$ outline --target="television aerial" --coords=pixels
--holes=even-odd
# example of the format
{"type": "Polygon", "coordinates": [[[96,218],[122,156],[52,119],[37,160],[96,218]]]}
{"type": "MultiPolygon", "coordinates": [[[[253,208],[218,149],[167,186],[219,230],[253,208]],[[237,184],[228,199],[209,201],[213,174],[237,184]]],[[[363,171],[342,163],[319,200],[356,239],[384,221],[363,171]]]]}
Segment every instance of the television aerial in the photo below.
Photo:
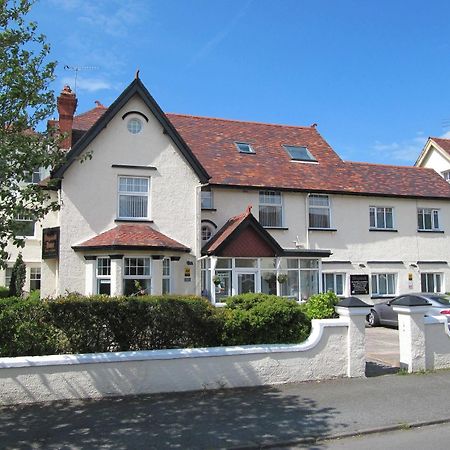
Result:
{"type": "Polygon", "coordinates": [[[78,72],[81,71],[92,70],[96,70],[99,68],[95,66],[76,66],[64,65],[64,70],[66,70],[71,71],[75,73],[74,80],[74,90],[75,94],[77,91],[77,84],[78,72]]]}

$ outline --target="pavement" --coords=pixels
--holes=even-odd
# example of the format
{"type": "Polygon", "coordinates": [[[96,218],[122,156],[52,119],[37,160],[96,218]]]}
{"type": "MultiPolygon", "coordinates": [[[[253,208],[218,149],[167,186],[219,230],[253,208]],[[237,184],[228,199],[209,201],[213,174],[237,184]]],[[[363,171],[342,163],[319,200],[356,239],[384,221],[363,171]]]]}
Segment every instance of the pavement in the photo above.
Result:
{"type": "Polygon", "coordinates": [[[97,448],[130,449],[170,448],[197,449],[284,447],[326,449],[325,438],[345,438],[361,434],[403,429],[415,426],[450,422],[450,412],[446,394],[450,389],[450,370],[419,375],[405,375],[395,374],[358,379],[338,379],[322,382],[313,382],[256,388],[174,394],[165,394],[86,401],[71,401],[0,408],[0,449],[86,449],[97,448]]]}
{"type": "Polygon", "coordinates": [[[397,329],[381,327],[366,327],[366,360],[392,367],[399,367],[399,333],[397,329]]]}

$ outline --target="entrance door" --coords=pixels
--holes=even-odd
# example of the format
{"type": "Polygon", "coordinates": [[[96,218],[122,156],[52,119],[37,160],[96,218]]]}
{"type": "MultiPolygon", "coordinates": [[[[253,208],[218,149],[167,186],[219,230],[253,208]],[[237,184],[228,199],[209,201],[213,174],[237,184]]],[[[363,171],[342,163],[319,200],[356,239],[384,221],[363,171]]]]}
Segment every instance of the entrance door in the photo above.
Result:
{"type": "Polygon", "coordinates": [[[249,292],[253,293],[256,292],[256,273],[252,272],[249,272],[245,273],[238,273],[237,276],[238,294],[248,293],[249,292]]]}

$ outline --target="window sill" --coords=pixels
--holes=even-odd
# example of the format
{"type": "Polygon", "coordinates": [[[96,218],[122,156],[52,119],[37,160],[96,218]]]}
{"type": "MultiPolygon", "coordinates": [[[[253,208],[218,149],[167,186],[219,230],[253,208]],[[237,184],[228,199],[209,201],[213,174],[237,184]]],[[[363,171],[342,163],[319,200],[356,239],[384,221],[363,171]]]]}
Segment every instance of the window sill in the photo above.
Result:
{"type": "Polygon", "coordinates": [[[393,295],[373,295],[369,298],[374,299],[393,299],[397,296],[393,295]]]}
{"type": "Polygon", "coordinates": [[[287,230],[289,229],[288,227],[284,227],[268,226],[263,226],[264,229],[271,230],[287,230]]]}
{"type": "Polygon", "coordinates": [[[209,211],[214,212],[218,210],[215,208],[201,208],[202,211],[209,211]]]}
{"type": "Polygon", "coordinates": [[[418,229],[417,232],[422,233],[438,233],[442,234],[445,232],[442,230],[426,230],[418,229]]]}
{"type": "Polygon", "coordinates": [[[369,231],[372,232],[398,232],[398,230],[397,229],[379,228],[369,228],[369,231]]]}
{"type": "Polygon", "coordinates": [[[116,224],[117,223],[126,222],[131,222],[136,223],[134,222],[141,223],[153,223],[153,220],[145,219],[134,219],[132,218],[128,219],[124,219],[118,218],[120,219],[115,219],[116,224]]]}
{"type": "Polygon", "coordinates": [[[338,230],[334,228],[317,228],[309,227],[308,230],[311,231],[322,231],[335,232],[338,230]]]}

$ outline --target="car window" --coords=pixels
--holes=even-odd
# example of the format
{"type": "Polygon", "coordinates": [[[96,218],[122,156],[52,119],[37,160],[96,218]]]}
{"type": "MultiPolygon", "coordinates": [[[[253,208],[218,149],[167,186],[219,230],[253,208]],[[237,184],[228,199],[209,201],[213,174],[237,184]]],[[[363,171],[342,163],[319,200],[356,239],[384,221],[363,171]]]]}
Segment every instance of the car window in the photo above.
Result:
{"type": "Polygon", "coordinates": [[[424,298],[434,301],[443,305],[450,305],[450,298],[446,296],[431,295],[424,298]]]}

